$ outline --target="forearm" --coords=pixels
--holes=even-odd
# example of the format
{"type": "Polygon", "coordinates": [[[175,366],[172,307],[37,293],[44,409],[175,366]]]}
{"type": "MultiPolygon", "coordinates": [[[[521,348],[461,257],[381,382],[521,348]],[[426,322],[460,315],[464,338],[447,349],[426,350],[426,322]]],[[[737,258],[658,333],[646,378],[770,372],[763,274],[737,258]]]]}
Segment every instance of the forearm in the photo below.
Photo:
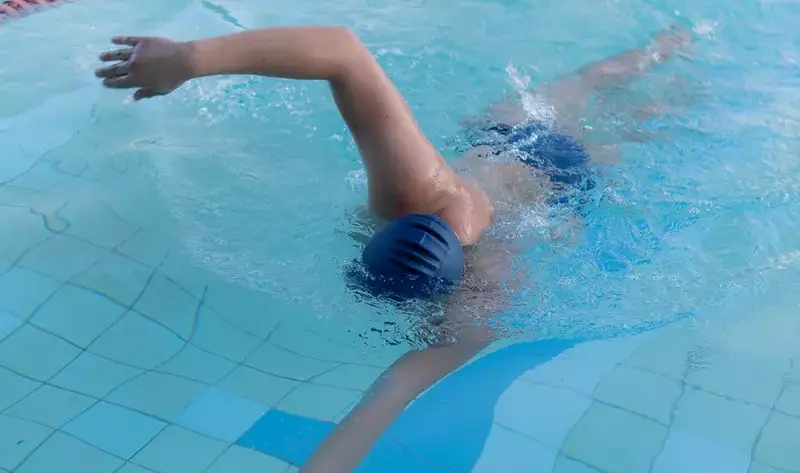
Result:
{"type": "Polygon", "coordinates": [[[196,41],[187,43],[194,77],[236,74],[249,74],[296,79],[333,80],[344,73],[352,61],[362,55],[366,50],[354,35],[344,28],[334,27],[288,27],[262,29],[196,41]]]}

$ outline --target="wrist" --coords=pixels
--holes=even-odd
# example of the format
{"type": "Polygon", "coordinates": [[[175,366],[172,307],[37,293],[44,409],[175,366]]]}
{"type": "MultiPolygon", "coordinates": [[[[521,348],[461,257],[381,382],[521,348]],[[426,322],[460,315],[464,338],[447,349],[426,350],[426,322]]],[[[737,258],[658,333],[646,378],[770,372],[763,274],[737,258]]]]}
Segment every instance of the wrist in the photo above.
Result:
{"type": "Polygon", "coordinates": [[[189,41],[180,43],[180,57],[179,59],[182,64],[186,81],[202,76],[202,72],[200,70],[200,66],[198,46],[197,41],[189,41]]]}

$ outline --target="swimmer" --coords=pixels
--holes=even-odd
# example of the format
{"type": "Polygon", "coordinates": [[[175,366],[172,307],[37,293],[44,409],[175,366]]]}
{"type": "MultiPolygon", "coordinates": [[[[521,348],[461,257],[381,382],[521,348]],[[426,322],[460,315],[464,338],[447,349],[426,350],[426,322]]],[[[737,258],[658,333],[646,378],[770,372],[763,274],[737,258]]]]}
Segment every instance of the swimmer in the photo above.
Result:
{"type": "Polygon", "coordinates": [[[593,64],[540,88],[539,97],[554,108],[555,123],[533,120],[512,100],[491,106],[486,118],[474,122],[483,136],[456,167],[452,167],[428,141],[400,93],[372,55],[353,33],[341,27],[289,27],[265,29],[182,43],[159,37],[115,37],[112,42],[123,47],[100,54],[100,60],[113,63],[95,71],[106,88],[135,89],[135,101],[169,94],[191,79],[214,75],[249,74],[295,79],[328,81],[342,117],[353,134],[368,175],[368,206],[380,226],[365,245],[359,267],[346,271],[348,281],[379,297],[401,300],[412,298],[439,298],[444,301],[444,322],[436,325],[443,341],[403,355],[377,380],[354,409],[320,445],[300,471],[304,473],[348,473],[355,469],[387,428],[414,398],[476,355],[499,336],[485,321],[505,309],[514,288],[511,263],[517,249],[505,240],[495,242],[491,235],[492,224],[521,201],[550,203],[552,195],[592,187],[588,166],[592,160],[614,161],[616,146],[592,143],[584,134],[581,115],[592,93],[605,88],[618,87],[681,51],[691,40],[691,33],[672,29],[655,37],[649,46],[593,64]],[[517,160],[485,160],[487,155],[504,155],[513,150],[517,160]]]}

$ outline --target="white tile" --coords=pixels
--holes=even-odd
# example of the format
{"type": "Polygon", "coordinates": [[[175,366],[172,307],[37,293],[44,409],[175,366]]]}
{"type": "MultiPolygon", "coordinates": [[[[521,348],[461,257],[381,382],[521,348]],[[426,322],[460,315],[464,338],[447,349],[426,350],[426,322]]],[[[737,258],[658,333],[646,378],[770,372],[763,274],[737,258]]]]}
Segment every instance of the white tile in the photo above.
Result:
{"type": "Polygon", "coordinates": [[[189,339],[195,324],[195,316],[199,301],[182,290],[169,281],[161,274],[157,272],[150,281],[142,296],[136,303],[134,307],[137,311],[167,327],[184,339],[189,339]]]}
{"type": "Polygon", "coordinates": [[[202,394],[189,405],[176,421],[177,424],[209,437],[229,442],[234,442],[239,438],[259,419],[266,413],[268,407],[260,405],[252,401],[213,387],[204,390],[202,394]]]}
{"type": "Polygon", "coordinates": [[[108,254],[94,265],[76,276],[72,281],[75,284],[91,288],[128,307],[134,302],[143,291],[152,271],[150,268],[125,256],[113,252],[108,254]]]}
{"type": "Polygon", "coordinates": [[[0,413],[8,407],[16,403],[35,390],[41,383],[37,382],[25,377],[19,375],[7,369],[0,367],[0,386],[3,386],[0,390],[0,413]]]}
{"type": "Polygon", "coordinates": [[[329,362],[301,356],[278,347],[268,342],[263,344],[247,359],[246,364],[262,371],[280,376],[299,380],[306,381],[325,372],[337,367],[340,363],[333,362],[329,362]]]}
{"type": "Polygon", "coordinates": [[[0,342],[7,337],[21,326],[23,322],[19,317],[6,311],[0,310],[0,342]]]}
{"type": "Polygon", "coordinates": [[[599,469],[619,473],[639,473],[649,471],[651,463],[662,448],[667,435],[667,428],[655,422],[613,407],[595,403],[567,437],[562,451],[567,455],[599,469]]]}
{"type": "Polygon", "coordinates": [[[0,344],[0,361],[5,367],[31,378],[44,381],[53,376],[73,360],[81,351],[76,347],[59,338],[30,325],[25,325],[0,344]]]}
{"type": "Polygon", "coordinates": [[[637,336],[608,340],[583,343],[561,354],[549,362],[543,364],[521,376],[519,380],[545,384],[551,386],[569,388],[585,394],[591,394],[602,378],[612,370],[619,363],[625,359],[645,340],[645,336],[637,336]]]}
{"type": "Polygon", "coordinates": [[[295,388],[300,385],[299,381],[279,377],[261,372],[246,366],[241,366],[236,369],[218,384],[219,388],[249,399],[262,405],[273,407],[290,392],[295,388]]]}
{"type": "Polygon", "coordinates": [[[495,422],[535,439],[550,447],[560,448],[573,426],[580,420],[592,403],[591,398],[565,389],[539,385],[535,385],[517,381],[510,386],[500,397],[495,408],[495,422]]]}
{"type": "Polygon", "coordinates": [[[119,252],[150,267],[156,267],[162,262],[169,252],[171,246],[170,239],[160,232],[153,231],[148,229],[143,229],[133,235],[117,248],[119,252]]]}
{"type": "Polygon", "coordinates": [[[351,362],[365,355],[370,349],[365,346],[356,347],[339,343],[326,339],[302,325],[294,322],[286,321],[277,328],[270,338],[271,342],[281,348],[305,357],[334,362],[351,362]]]}
{"type": "Polygon", "coordinates": [[[87,409],[97,401],[93,398],[52,386],[43,385],[20,402],[9,409],[7,413],[14,416],[29,420],[57,429],[87,409]]]}
{"type": "Polygon", "coordinates": [[[209,353],[203,351],[192,345],[186,345],[177,355],[159,368],[160,371],[174,374],[202,382],[211,385],[215,384],[226,375],[232,371],[237,365],[230,361],[209,353]]]}
{"type": "Polygon", "coordinates": [[[729,473],[747,473],[750,462],[749,452],[738,451],[730,446],[718,443],[708,438],[689,433],[674,427],[670,431],[663,450],[656,459],[653,465],[652,473],[706,473],[714,471],[729,473]]]}
{"type": "Polygon", "coordinates": [[[102,398],[114,389],[139,374],[141,370],[126,366],[100,357],[88,352],[84,352],[76,360],[69,364],[66,368],[49,382],[53,385],[88,395],[95,398],[102,398]]]}
{"type": "Polygon", "coordinates": [[[42,444],[40,448],[23,463],[15,472],[20,473],[52,473],[57,472],[112,473],[122,465],[123,461],[66,434],[57,432],[42,444]]]}
{"type": "Polygon", "coordinates": [[[69,221],[70,225],[67,234],[75,236],[99,246],[111,249],[123,242],[137,230],[135,226],[120,219],[114,215],[97,201],[91,202],[83,202],[78,204],[70,203],[58,214],[69,221]]]}
{"type": "Polygon", "coordinates": [[[35,449],[52,433],[52,429],[39,425],[29,421],[0,414],[0,467],[10,470],[13,470],[35,449]]]}
{"type": "Polygon", "coordinates": [[[619,366],[602,380],[595,391],[595,399],[648,417],[665,424],[669,424],[673,409],[682,392],[682,385],[676,380],[636,368],[619,366]]]}
{"type": "Polygon", "coordinates": [[[704,367],[690,371],[686,378],[686,383],[704,390],[743,401],[767,407],[772,407],[782,391],[784,372],[771,370],[768,366],[748,363],[744,360],[732,360],[719,355],[714,355],[709,357],[704,367]]]}
{"type": "Polygon", "coordinates": [[[774,411],[763,430],[755,451],[754,459],[760,463],[783,470],[794,472],[800,471],[800,449],[797,448],[800,437],[800,418],[787,416],[774,411]]]}
{"type": "Polygon", "coordinates": [[[183,348],[184,343],[178,336],[154,322],[130,310],[121,319],[90,346],[89,350],[94,353],[125,364],[145,369],[154,369],[167,361],[177,354],[183,348]]]}
{"type": "Polygon", "coordinates": [[[199,310],[197,325],[192,339],[192,343],[203,349],[234,361],[239,362],[244,360],[264,341],[230,324],[226,321],[207,305],[203,305],[199,310]]]}
{"type": "Polygon", "coordinates": [[[287,469],[290,465],[278,459],[259,452],[234,445],[232,445],[222,456],[218,458],[206,472],[207,473],[257,472],[262,473],[285,473],[287,469]]]}
{"type": "Polygon", "coordinates": [[[312,379],[312,383],[328,386],[365,392],[372,384],[376,380],[382,375],[385,369],[361,365],[345,364],[312,379]]]}
{"type": "Polygon", "coordinates": [[[16,266],[0,277],[0,310],[4,310],[21,317],[26,318],[59,288],[61,283],[54,279],[19,266],[16,266]]]}
{"type": "Polygon", "coordinates": [[[85,289],[69,285],[64,285],[38,310],[30,320],[35,325],[59,336],[81,347],[86,348],[102,333],[122,316],[126,309],[104,297],[85,289]]]}
{"type": "Polygon", "coordinates": [[[170,425],[163,431],[149,444],[133,458],[133,462],[161,473],[203,473],[228,446],[226,443],[211,439],[174,425],[170,425]]]}
{"type": "Polygon", "coordinates": [[[0,228],[0,254],[7,260],[14,261],[31,248],[53,236],[42,224],[42,217],[31,213],[29,209],[2,206],[0,210],[0,220],[4,223],[0,228]]]}
{"type": "Polygon", "coordinates": [[[471,473],[522,472],[548,472],[552,471],[558,454],[557,450],[546,447],[525,436],[493,423],[482,452],[471,473]]]}
{"type": "Polygon", "coordinates": [[[797,417],[800,417],[800,386],[796,385],[787,385],[777,402],[775,408],[786,414],[797,417]]]}
{"type": "Polygon", "coordinates": [[[726,446],[740,452],[749,452],[767,418],[769,411],[761,407],[727,399],[692,388],[687,388],[684,394],[678,402],[674,416],[673,427],[695,435],[701,436],[721,445],[726,446]]]}
{"type": "Polygon", "coordinates": [[[44,242],[27,253],[18,263],[22,266],[39,272],[61,281],[68,281],[76,275],[90,267],[108,253],[108,250],[103,249],[69,236],[59,235],[44,242]]]}
{"type": "Polygon", "coordinates": [[[585,464],[563,456],[559,456],[551,473],[603,473],[585,464]]]}
{"type": "Polygon", "coordinates": [[[321,420],[331,420],[343,409],[359,397],[361,393],[323,386],[308,384],[301,384],[278,404],[277,408],[293,414],[301,415],[321,420]]]}
{"type": "Polygon", "coordinates": [[[296,315],[288,311],[287,302],[272,297],[265,293],[230,283],[210,283],[206,297],[206,303],[231,324],[251,334],[264,339],[272,332],[285,315],[296,315]]]}
{"type": "Polygon", "coordinates": [[[168,421],[174,421],[197,396],[206,388],[204,384],[167,374],[154,372],[148,372],[130,380],[113,391],[105,398],[109,401],[168,421]]]}
{"type": "Polygon", "coordinates": [[[165,423],[150,416],[133,411],[129,409],[104,402],[99,402],[64,426],[61,430],[76,437],[81,440],[123,459],[129,459],[165,427],[165,423]]]}

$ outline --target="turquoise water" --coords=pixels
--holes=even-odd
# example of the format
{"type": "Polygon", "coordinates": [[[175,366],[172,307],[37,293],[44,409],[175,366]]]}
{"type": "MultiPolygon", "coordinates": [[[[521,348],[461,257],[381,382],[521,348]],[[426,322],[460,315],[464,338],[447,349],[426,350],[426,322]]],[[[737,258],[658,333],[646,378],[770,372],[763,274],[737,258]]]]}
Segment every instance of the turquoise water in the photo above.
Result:
{"type": "MultiPolygon", "coordinates": [[[[297,321],[343,344],[378,347],[403,336],[415,322],[389,310],[358,301],[342,284],[342,267],[360,252],[348,233],[357,227],[352,214],[366,199],[366,182],[358,154],[324,84],[244,77],[209,78],[193,82],[166,98],[133,105],[121,92],[101,90],[91,75],[110,36],[117,34],[160,34],[189,39],[263,26],[335,23],[353,28],[378,58],[406,98],[430,140],[450,159],[456,159],[461,118],[473,115],[522,83],[534,87],[606,56],[645,44],[653,33],[677,23],[693,28],[696,38],[692,57],[664,64],[627,90],[607,94],[603,107],[590,107],[585,123],[612,136],[621,134],[632,121],[631,114],[606,112],[655,101],[670,106],[668,114],[641,122],[643,130],[664,135],[656,141],[624,144],[621,163],[602,169],[601,187],[593,194],[586,235],[571,243],[559,239],[530,246],[530,288],[518,294],[509,319],[525,338],[594,339],[640,332],[686,318],[701,326],[744,303],[757,304],[766,292],[797,293],[800,219],[800,111],[797,32],[800,10],[796,2],[744,2],[628,1],[498,2],[372,1],[308,2],[280,8],[239,0],[150,2],[125,5],[84,0],[0,26],[0,83],[0,139],[3,160],[0,164],[0,274],[13,265],[28,267],[29,247],[61,234],[80,237],[160,269],[202,301],[210,287],[203,277],[255,291],[271,300],[259,310],[279,307],[297,321]],[[380,336],[369,330],[377,326],[393,333],[380,336]]],[[[539,241],[560,221],[532,208],[528,218],[512,223],[519,238],[539,241]]],[[[38,260],[38,269],[60,266],[59,257],[38,260]]],[[[84,254],[73,249],[70,258],[80,260],[84,254]]],[[[64,281],[76,275],[64,269],[64,281]]]]}

